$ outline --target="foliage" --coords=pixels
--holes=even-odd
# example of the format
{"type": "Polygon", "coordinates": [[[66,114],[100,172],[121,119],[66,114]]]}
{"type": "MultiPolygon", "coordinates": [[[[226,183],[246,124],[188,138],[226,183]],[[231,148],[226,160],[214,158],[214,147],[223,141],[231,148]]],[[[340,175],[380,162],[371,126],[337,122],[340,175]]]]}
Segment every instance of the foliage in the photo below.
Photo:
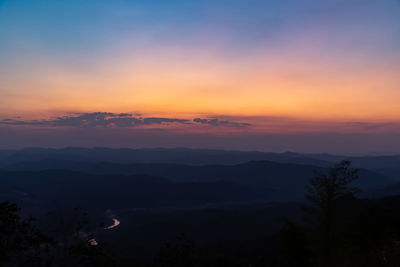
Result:
{"type": "Polygon", "coordinates": [[[47,264],[47,259],[49,246],[54,244],[51,239],[39,231],[33,224],[35,220],[31,217],[26,219],[21,219],[18,213],[20,209],[18,208],[16,204],[12,204],[8,202],[0,202],[0,265],[3,266],[7,265],[12,266],[41,266],[47,264]]]}
{"type": "Polygon", "coordinates": [[[307,215],[306,219],[313,224],[317,231],[317,236],[319,244],[318,249],[319,247],[320,262],[322,266],[329,266],[335,260],[333,255],[338,244],[337,245],[338,238],[336,230],[337,224],[337,216],[338,210],[337,205],[337,201],[345,196],[354,194],[359,192],[359,189],[350,186],[350,184],[358,178],[357,174],[358,170],[350,168],[351,162],[349,161],[341,161],[340,163],[329,169],[328,174],[318,173],[315,177],[310,180],[310,184],[307,188],[308,192],[305,197],[311,202],[311,205],[303,207],[307,215]]]}

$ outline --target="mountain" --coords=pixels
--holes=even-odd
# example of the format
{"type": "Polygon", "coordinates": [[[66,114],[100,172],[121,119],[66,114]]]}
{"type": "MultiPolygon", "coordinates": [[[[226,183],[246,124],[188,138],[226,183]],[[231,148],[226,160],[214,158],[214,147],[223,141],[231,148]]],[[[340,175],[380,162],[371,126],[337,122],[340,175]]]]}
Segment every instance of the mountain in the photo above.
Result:
{"type": "MultiPolygon", "coordinates": [[[[3,169],[0,173],[0,200],[14,200],[34,208],[52,207],[56,205],[84,205],[105,210],[109,208],[133,208],[197,206],[255,201],[303,201],[307,185],[316,172],[326,173],[328,169],[324,166],[326,162],[311,159],[316,165],[305,164],[310,160],[303,155],[294,153],[273,154],[273,153],[208,150],[174,149],[116,149],[100,148],[88,149],[82,148],[48,149],[35,148],[16,151],[2,151],[0,163],[3,169]],[[273,158],[281,162],[263,160],[241,161],[253,157],[264,157],[273,158]],[[224,162],[224,164],[198,164],[207,161],[224,162]],[[197,164],[184,164],[175,162],[189,162],[197,164]],[[290,163],[281,161],[293,161],[302,163],[290,163]],[[233,161],[241,163],[226,164],[233,161]]],[[[359,179],[353,184],[366,192],[386,188],[394,182],[385,175],[366,169],[359,169],[359,179]]],[[[395,163],[395,156],[389,160],[395,163]]]]}
{"type": "Polygon", "coordinates": [[[131,149],[123,148],[119,149],[105,148],[84,148],[70,147],[62,149],[40,148],[29,148],[21,150],[7,151],[4,157],[0,158],[0,166],[24,162],[38,161],[45,159],[70,160],[93,162],[99,162],[103,161],[117,163],[167,163],[196,165],[217,164],[229,165],[242,163],[254,160],[267,160],[285,163],[294,163],[329,167],[330,163],[300,154],[288,152],[286,153],[270,153],[254,151],[232,151],[222,150],[200,149],[177,148],[173,149],[156,148],[152,149],[131,149]]]}
{"type": "Polygon", "coordinates": [[[267,191],[254,190],[226,181],[177,183],[164,178],[146,175],[134,175],[130,176],[118,175],[95,175],[70,171],[63,171],[49,170],[36,172],[16,172],[0,171],[0,201],[11,200],[31,206],[35,205],[48,208],[56,208],[66,206],[80,206],[92,208],[98,208],[102,210],[111,209],[186,206],[206,205],[210,203],[257,200],[264,197],[262,193],[267,191]]]}
{"type": "Polygon", "coordinates": [[[344,159],[352,161],[352,166],[357,168],[374,169],[400,168],[400,155],[382,156],[348,156],[324,154],[303,154],[291,152],[279,153],[274,153],[254,151],[238,151],[178,148],[172,149],[159,148],[149,149],[135,149],[123,148],[119,149],[107,148],[89,148],[69,147],[61,149],[41,148],[28,148],[20,150],[0,150],[0,167],[3,167],[19,163],[46,160],[61,160],[85,162],[108,162],[125,164],[136,163],[164,163],[194,165],[207,165],[211,164],[224,165],[233,165],[247,162],[264,160],[282,163],[287,163],[328,167],[344,159]]]}
{"type": "Polygon", "coordinates": [[[367,191],[362,194],[362,197],[371,198],[379,198],[387,196],[393,196],[400,195],[400,182],[396,182],[387,186],[372,189],[367,191]]]}
{"type": "MultiPolygon", "coordinates": [[[[159,163],[148,163],[122,164],[106,162],[98,163],[57,160],[44,160],[37,162],[15,164],[8,168],[9,171],[32,171],[30,172],[20,172],[27,177],[32,176],[43,175],[49,172],[47,168],[59,169],[57,175],[63,177],[67,187],[92,177],[93,187],[102,186],[106,188],[106,184],[98,183],[107,179],[111,187],[115,186],[114,181],[128,179],[132,184],[136,179],[126,177],[148,176],[148,182],[153,181],[155,177],[164,177],[165,181],[179,185],[186,184],[200,185],[206,184],[211,187],[207,190],[215,190],[211,186],[216,187],[218,183],[230,183],[242,188],[250,189],[258,193],[253,196],[253,200],[261,198],[265,200],[285,201],[302,199],[306,192],[305,187],[316,172],[327,173],[327,168],[308,165],[280,163],[265,161],[255,161],[234,165],[206,165],[202,166],[159,163]],[[70,180],[68,185],[68,176],[70,180]]],[[[367,190],[384,187],[393,182],[387,177],[362,168],[359,172],[360,179],[353,184],[363,189],[367,190]]],[[[221,189],[220,194],[225,195],[225,191],[221,189]]],[[[14,172],[4,172],[10,176],[14,172]]],[[[154,184],[155,187],[162,186],[158,184],[154,184]]],[[[235,201],[242,199],[229,199],[235,201]]],[[[28,182],[24,179],[23,183],[28,182]]]]}
{"type": "Polygon", "coordinates": [[[399,167],[395,168],[397,167],[387,168],[373,169],[374,172],[384,175],[390,178],[395,181],[400,181],[400,165],[399,167]]]}
{"type": "MultiPolygon", "coordinates": [[[[280,154],[269,153],[209,150],[171,149],[148,150],[67,148],[63,149],[29,149],[17,151],[0,151],[0,201],[16,202],[22,209],[22,217],[30,215],[38,218],[37,225],[49,232],[63,224],[68,225],[77,220],[76,210],[86,212],[90,228],[100,246],[124,262],[138,259],[145,262],[152,258],[166,241],[172,240],[183,233],[187,233],[205,255],[223,254],[244,259],[248,262],[268,252],[268,257],[279,254],[279,233],[288,220],[293,221],[302,226],[304,215],[301,208],[305,203],[306,186],[316,173],[328,173],[328,167],[341,160],[341,156],[327,155],[307,155],[287,152],[280,154]],[[104,227],[111,225],[114,219],[121,223],[111,230],[104,227]]],[[[375,198],[400,194],[400,185],[381,173],[393,176],[396,172],[395,166],[397,158],[393,156],[388,158],[376,158],[377,163],[369,169],[363,168],[359,169],[359,179],[352,184],[364,190],[358,196],[375,198]]],[[[370,223],[367,219],[357,219],[361,213],[370,214],[370,207],[382,206],[385,215],[387,206],[392,205],[397,209],[392,214],[397,214],[398,200],[391,197],[382,202],[378,199],[357,199],[349,194],[339,201],[341,216],[352,223],[345,223],[360,230],[361,222],[370,223]]],[[[379,222],[391,219],[379,213],[371,217],[379,222]]],[[[370,159],[361,157],[357,164],[367,164],[370,159]]],[[[377,229],[373,224],[367,231],[377,229]]]]}

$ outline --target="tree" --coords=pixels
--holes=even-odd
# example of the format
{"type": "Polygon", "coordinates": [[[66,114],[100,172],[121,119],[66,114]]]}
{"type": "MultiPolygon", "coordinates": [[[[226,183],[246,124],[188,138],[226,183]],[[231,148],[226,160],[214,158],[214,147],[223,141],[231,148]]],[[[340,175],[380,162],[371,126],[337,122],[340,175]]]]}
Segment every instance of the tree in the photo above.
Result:
{"type": "Polygon", "coordinates": [[[308,220],[315,225],[319,233],[321,264],[323,266],[329,266],[333,259],[332,255],[335,249],[336,233],[335,229],[337,217],[337,200],[345,196],[358,193],[360,190],[349,185],[358,178],[357,169],[350,169],[351,161],[341,161],[340,163],[329,169],[328,173],[317,173],[315,177],[310,180],[310,185],[307,186],[308,194],[307,192],[306,197],[312,204],[304,208],[308,216],[308,220]]]}
{"type": "Polygon", "coordinates": [[[54,248],[53,255],[55,255],[54,261],[57,263],[57,266],[115,266],[115,258],[107,252],[103,248],[95,239],[95,235],[91,230],[88,213],[78,208],[74,208],[71,213],[67,211],[57,211],[49,212],[50,219],[52,219],[49,227],[52,228],[51,233],[53,239],[57,241],[57,245],[54,248]]]}
{"type": "Polygon", "coordinates": [[[50,245],[53,243],[51,239],[39,231],[33,224],[35,220],[31,217],[27,219],[21,219],[18,213],[20,209],[14,204],[7,202],[0,202],[0,266],[45,266],[49,264],[46,259],[48,255],[47,253],[50,245]]]}
{"type": "Polygon", "coordinates": [[[60,222],[56,223],[56,227],[52,233],[44,234],[34,225],[35,219],[31,217],[23,219],[17,214],[20,210],[17,205],[7,202],[0,202],[0,266],[115,266],[115,259],[100,246],[93,246],[87,241],[95,237],[88,230],[87,213],[83,213],[78,209],[74,209],[74,215],[72,220],[64,220],[63,216],[60,217],[60,222]]]}

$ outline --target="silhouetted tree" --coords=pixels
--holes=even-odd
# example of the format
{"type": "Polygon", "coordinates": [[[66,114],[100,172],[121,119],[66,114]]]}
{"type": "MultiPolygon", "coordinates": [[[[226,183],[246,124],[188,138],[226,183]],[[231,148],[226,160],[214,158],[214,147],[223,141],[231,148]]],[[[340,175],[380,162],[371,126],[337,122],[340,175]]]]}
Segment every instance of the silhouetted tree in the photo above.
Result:
{"type": "Polygon", "coordinates": [[[55,258],[54,260],[58,266],[115,266],[115,259],[102,248],[95,240],[95,236],[90,229],[88,213],[78,208],[74,208],[72,214],[68,215],[58,212],[53,212],[49,213],[52,220],[52,229],[51,231],[53,238],[58,242],[54,252],[55,258]]]}
{"type": "Polygon", "coordinates": [[[14,204],[7,202],[0,202],[0,266],[46,266],[50,264],[48,261],[48,252],[49,246],[53,244],[52,240],[41,232],[32,224],[35,220],[31,217],[27,219],[23,219],[18,215],[19,209],[16,204],[14,204]]]}
{"type": "Polygon", "coordinates": [[[358,178],[357,169],[350,169],[351,161],[343,161],[331,168],[327,174],[323,173],[317,173],[315,177],[310,180],[310,185],[307,186],[308,194],[307,192],[306,197],[312,204],[303,208],[308,216],[307,218],[309,222],[313,223],[319,233],[320,249],[320,258],[322,266],[328,266],[332,263],[336,240],[336,231],[337,209],[336,204],[337,200],[347,195],[358,193],[360,190],[349,185],[358,178]]]}

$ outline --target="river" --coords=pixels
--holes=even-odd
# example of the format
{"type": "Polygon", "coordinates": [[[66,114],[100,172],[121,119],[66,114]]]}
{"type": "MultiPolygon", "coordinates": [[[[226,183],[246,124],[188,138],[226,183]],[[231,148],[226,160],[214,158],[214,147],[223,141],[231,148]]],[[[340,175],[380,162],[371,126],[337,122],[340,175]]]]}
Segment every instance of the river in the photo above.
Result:
{"type": "Polygon", "coordinates": [[[114,228],[118,226],[119,224],[120,226],[120,221],[118,219],[114,218],[111,220],[113,220],[113,224],[112,225],[105,228],[107,230],[109,230],[114,228]]]}

